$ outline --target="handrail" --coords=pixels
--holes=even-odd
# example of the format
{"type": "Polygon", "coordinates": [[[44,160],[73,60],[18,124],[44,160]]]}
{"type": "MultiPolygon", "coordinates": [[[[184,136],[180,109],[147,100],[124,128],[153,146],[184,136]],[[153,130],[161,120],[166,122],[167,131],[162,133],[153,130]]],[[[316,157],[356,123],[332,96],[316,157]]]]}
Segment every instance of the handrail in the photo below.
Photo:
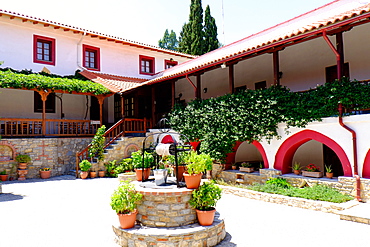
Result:
{"type": "MultiPolygon", "coordinates": [[[[146,118],[142,119],[134,119],[122,118],[111,127],[104,133],[105,141],[104,149],[106,148],[119,138],[125,135],[125,133],[146,133],[146,129],[151,127],[150,120],[149,122],[146,118]]],[[[78,173],[79,163],[82,159],[92,160],[88,155],[88,150],[91,145],[91,142],[88,146],[81,151],[76,153],[76,178],[78,177],[78,173]]]]}

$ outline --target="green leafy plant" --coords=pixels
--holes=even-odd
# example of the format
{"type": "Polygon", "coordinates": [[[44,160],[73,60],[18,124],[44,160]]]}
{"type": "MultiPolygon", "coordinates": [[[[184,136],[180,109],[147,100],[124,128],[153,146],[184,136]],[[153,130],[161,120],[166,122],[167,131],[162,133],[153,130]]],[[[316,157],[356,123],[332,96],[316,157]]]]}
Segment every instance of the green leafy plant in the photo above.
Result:
{"type": "Polygon", "coordinates": [[[88,170],[91,168],[91,164],[88,160],[84,159],[86,160],[82,160],[79,164],[80,170],[84,172],[90,171],[88,170]]]}
{"type": "Polygon", "coordinates": [[[332,173],[333,171],[331,165],[325,165],[325,171],[328,173],[332,173]]]}
{"type": "Polygon", "coordinates": [[[117,173],[118,174],[116,170],[117,167],[116,162],[118,161],[114,160],[113,161],[109,161],[109,162],[104,164],[104,165],[106,168],[107,176],[110,177],[117,177],[117,173]]]}
{"type": "Polygon", "coordinates": [[[15,158],[18,163],[27,163],[31,161],[31,159],[29,155],[24,155],[20,154],[15,157],[17,158],[15,158]]]}
{"type": "Polygon", "coordinates": [[[52,169],[48,167],[44,167],[46,168],[40,168],[40,171],[50,171],[52,169]]]}
{"type": "Polygon", "coordinates": [[[145,151],[144,154],[144,158],[143,156],[143,152],[140,150],[137,151],[132,153],[131,154],[132,161],[134,168],[138,169],[139,168],[149,168],[153,165],[154,159],[153,154],[150,153],[145,151]]]}
{"type": "Polygon", "coordinates": [[[113,210],[118,214],[128,214],[132,212],[136,209],[137,205],[137,203],[141,201],[143,196],[143,195],[136,191],[135,186],[126,180],[125,182],[122,182],[114,192],[111,197],[111,201],[110,205],[113,210]]]}
{"type": "Polygon", "coordinates": [[[97,131],[93,138],[93,139],[89,148],[88,149],[89,157],[97,157],[98,161],[100,161],[104,160],[104,154],[105,138],[104,136],[106,128],[105,125],[102,125],[97,131]]]}
{"type": "Polygon", "coordinates": [[[265,184],[271,184],[275,185],[279,187],[286,188],[292,187],[291,184],[288,183],[286,179],[278,177],[274,177],[276,178],[271,178],[265,182],[267,183],[265,184]]]}
{"type": "Polygon", "coordinates": [[[251,163],[247,162],[243,162],[239,165],[241,165],[241,167],[252,168],[253,166],[251,163]]]}
{"type": "Polygon", "coordinates": [[[0,88],[11,88],[20,89],[24,88],[29,89],[37,89],[38,91],[47,90],[61,90],[66,91],[70,93],[74,92],[87,93],[91,93],[96,95],[109,94],[110,92],[109,90],[100,84],[89,81],[74,79],[65,78],[54,76],[54,77],[38,74],[33,73],[30,71],[26,71],[29,73],[13,71],[9,69],[4,70],[0,70],[0,88]]]}
{"type": "Polygon", "coordinates": [[[131,158],[125,158],[127,159],[123,159],[120,163],[120,164],[119,168],[124,172],[129,171],[133,171],[134,168],[133,163],[131,158]]]}
{"type": "Polygon", "coordinates": [[[192,207],[197,209],[199,210],[206,211],[213,210],[217,202],[221,197],[222,191],[222,189],[212,181],[203,183],[198,189],[197,189],[192,192],[192,197],[189,203],[192,207]]]}
{"type": "Polygon", "coordinates": [[[370,85],[347,79],[334,81],[305,92],[291,92],[288,88],[280,86],[273,86],[263,90],[247,90],[233,94],[228,94],[219,97],[189,102],[186,107],[177,104],[169,114],[171,127],[180,133],[185,135],[192,141],[201,141],[200,151],[210,154],[213,159],[223,160],[232,150],[236,141],[259,141],[263,139],[268,141],[279,136],[277,131],[279,123],[286,123],[286,131],[291,127],[305,127],[309,122],[320,121],[325,117],[338,115],[338,101],[343,104],[349,114],[354,110],[370,108],[370,85]]]}
{"type": "Polygon", "coordinates": [[[204,153],[198,154],[194,151],[191,151],[187,157],[186,157],[185,161],[187,165],[187,171],[190,175],[195,174],[199,174],[205,171],[206,170],[211,170],[213,161],[210,155],[204,153]]]}
{"type": "Polygon", "coordinates": [[[293,170],[300,170],[302,168],[300,163],[299,162],[295,162],[292,167],[293,170]]]}
{"type": "Polygon", "coordinates": [[[2,170],[4,171],[0,172],[0,175],[6,175],[6,173],[7,175],[6,170],[2,170]]]}

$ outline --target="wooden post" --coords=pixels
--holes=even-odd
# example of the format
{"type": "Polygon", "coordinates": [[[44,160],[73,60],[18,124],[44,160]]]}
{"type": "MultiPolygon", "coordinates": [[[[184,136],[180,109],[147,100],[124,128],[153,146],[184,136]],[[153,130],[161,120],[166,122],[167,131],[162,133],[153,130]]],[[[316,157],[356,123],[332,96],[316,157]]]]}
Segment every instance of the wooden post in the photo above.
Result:
{"type": "Polygon", "coordinates": [[[201,76],[199,73],[196,77],[197,83],[196,81],[197,85],[196,91],[195,95],[196,99],[201,99],[201,76]]]}
{"type": "Polygon", "coordinates": [[[175,95],[176,97],[175,92],[175,81],[171,81],[171,90],[172,94],[171,103],[171,107],[173,108],[175,104],[175,95]]]}
{"type": "Polygon", "coordinates": [[[124,118],[125,116],[125,109],[124,106],[125,108],[124,101],[125,100],[123,95],[121,94],[120,96],[121,100],[121,118],[124,118]]]}
{"type": "Polygon", "coordinates": [[[42,117],[42,135],[44,136],[46,133],[46,103],[47,97],[49,94],[49,92],[42,91],[38,91],[39,95],[40,94],[42,102],[43,102],[42,117]]]}
{"type": "Polygon", "coordinates": [[[100,120],[100,126],[104,125],[103,124],[103,104],[105,97],[101,95],[96,95],[98,96],[94,96],[98,99],[99,105],[99,109],[100,113],[99,111],[100,115],[99,113],[100,118],[99,116],[100,120]]]}
{"type": "Polygon", "coordinates": [[[278,52],[280,51],[274,51],[273,54],[273,65],[274,79],[274,83],[275,87],[276,85],[280,85],[279,67],[279,56],[278,52]]]}
{"type": "Polygon", "coordinates": [[[152,123],[154,127],[155,123],[155,112],[156,108],[155,103],[156,105],[155,93],[155,89],[153,85],[151,89],[152,101],[152,123]]]}
{"type": "Polygon", "coordinates": [[[343,36],[343,32],[340,32],[336,34],[336,45],[337,51],[339,55],[339,59],[337,62],[337,79],[339,80],[343,77],[344,73],[344,53],[343,36]]]}
{"type": "Polygon", "coordinates": [[[230,64],[229,67],[229,90],[231,94],[234,93],[235,90],[234,85],[234,64],[230,64]]]}

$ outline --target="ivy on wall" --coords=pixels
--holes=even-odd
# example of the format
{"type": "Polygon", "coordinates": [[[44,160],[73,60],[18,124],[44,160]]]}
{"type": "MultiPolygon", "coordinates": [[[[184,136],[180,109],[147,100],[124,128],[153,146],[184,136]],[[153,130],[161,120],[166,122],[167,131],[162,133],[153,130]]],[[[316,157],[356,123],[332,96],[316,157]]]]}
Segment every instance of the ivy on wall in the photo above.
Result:
{"type": "Polygon", "coordinates": [[[288,127],[305,127],[309,122],[318,121],[325,117],[338,115],[338,105],[340,101],[349,113],[354,110],[370,108],[370,85],[344,78],[305,92],[291,92],[287,87],[275,86],[262,90],[247,90],[242,92],[204,100],[194,100],[185,107],[176,105],[170,114],[170,122],[173,129],[185,135],[192,141],[202,141],[201,151],[209,154],[215,159],[224,159],[227,153],[232,152],[235,141],[270,140],[275,137],[279,138],[277,128],[279,123],[286,123],[288,127]]]}
{"type": "Polygon", "coordinates": [[[101,85],[91,81],[87,81],[79,79],[75,79],[74,75],[69,78],[52,75],[47,75],[29,72],[30,71],[23,71],[23,73],[20,73],[9,70],[0,70],[0,88],[11,88],[20,89],[24,88],[29,89],[35,89],[39,90],[48,89],[53,91],[56,90],[61,90],[66,91],[70,93],[74,92],[85,93],[91,93],[97,95],[105,94],[109,94],[110,92],[108,89],[101,85]]]}

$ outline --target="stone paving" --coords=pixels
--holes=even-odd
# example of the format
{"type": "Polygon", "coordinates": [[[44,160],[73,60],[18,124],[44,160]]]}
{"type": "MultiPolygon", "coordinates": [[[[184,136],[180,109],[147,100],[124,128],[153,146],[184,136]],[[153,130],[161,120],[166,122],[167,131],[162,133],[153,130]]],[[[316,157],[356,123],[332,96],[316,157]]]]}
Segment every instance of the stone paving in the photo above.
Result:
{"type": "MultiPolygon", "coordinates": [[[[109,204],[111,194],[118,184],[118,180],[110,178],[99,178],[83,180],[77,179],[72,176],[61,176],[46,180],[36,179],[31,179],[24,181],[3,182],[2,190],[4,194],[0,194],[0,247],[11,247],[67,247],[83,246],[90,247],[118,247],[113,240],[115,236],[111,226],[119,223],[109,204]]],[[[286,247],[295,246],[334,246],[338,247],[361,246],[369,246],[368,235],[370,231],[370,225],[341,220],[338,215],[259,201],[224,193],[216,208],[225,220],[227,234],[225,239],[217,247],[252,246],[282,246],[286,247]]]]}

